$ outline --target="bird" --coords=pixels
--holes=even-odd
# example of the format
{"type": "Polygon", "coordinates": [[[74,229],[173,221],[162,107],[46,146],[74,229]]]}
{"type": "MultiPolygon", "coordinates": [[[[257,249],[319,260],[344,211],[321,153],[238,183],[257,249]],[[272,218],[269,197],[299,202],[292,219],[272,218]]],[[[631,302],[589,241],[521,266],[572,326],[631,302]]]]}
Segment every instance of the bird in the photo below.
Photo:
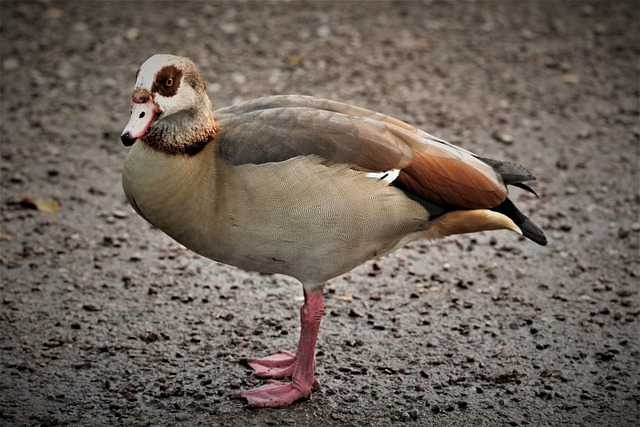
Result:
{"type": "Polygon", "coordinates": [[[130,205],[142,218],[197,254],[225,264],[260,273],[287,275],[301,282],[304,298],[300,311],[300,336],[295,353],[286,351],[247,361],[257,376],[268,380],[261,386],[232,394],[254,407],[281,407],[309,397],[321,387],[315,375],[315,348],[325,305],[322,293],[326,283],[369,260],[379,258],[417,239],[435,240],[452,235],[502,229],[511,230],[540,245],[548,243],[542,230],[518,209],[508,197],[508,186],[516,186],[535,194],[527,183],[536,178],[520,164],[485,158],[433,136],[391,116],[341,102],[302,95],[273,95],[214,110],[203,78],[192,59],[166,54],[155,54],[145,61],[136,73],[130,118],[119,138],[128,149],[122,171],[123,190],[130,205]]]}

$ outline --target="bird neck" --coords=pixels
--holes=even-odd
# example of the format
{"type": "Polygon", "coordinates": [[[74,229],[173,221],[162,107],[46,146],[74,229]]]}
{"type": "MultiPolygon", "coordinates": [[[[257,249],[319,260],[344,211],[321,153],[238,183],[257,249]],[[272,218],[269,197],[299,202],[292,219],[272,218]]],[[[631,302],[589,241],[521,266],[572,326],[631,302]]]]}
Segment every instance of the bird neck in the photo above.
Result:
{"type": "Polygon", "coordinates": [[[163,153],[171,155],[180,155],[193,156],[201,152],[204,148],[215,136],[220,128],[219,124],[215,121],[210,110],[200,113],[196,110],[193,110],[182,113],[178,113],[160,120],[154,123],[142,140],[145,144],[154,149],[163,153]]]}

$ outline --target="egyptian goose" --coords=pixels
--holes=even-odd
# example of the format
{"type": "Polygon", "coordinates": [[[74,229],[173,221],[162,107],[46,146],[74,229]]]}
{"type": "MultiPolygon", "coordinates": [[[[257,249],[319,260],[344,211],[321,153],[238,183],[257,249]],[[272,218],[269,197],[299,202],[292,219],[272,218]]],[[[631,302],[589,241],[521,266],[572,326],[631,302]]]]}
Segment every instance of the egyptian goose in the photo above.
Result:
{"type": "Polygon", "coordinates": [[[251,271],[286,274],[302,282],[305,300],[300,310],[301,332],[296,354],[285,352],[248,362],[260,378],[293,377],[291,382],[268,381],[264,386],[234,394],[254,406],[278,407],[307,397],[321,386],[314,375],[316,341],[324,308],[322,292],[326,282],[371,259],[381,257],[418,238],[435,239],[455,234],[501,229],[513,230],[541,245],[547,244],[543,232],[508,200],[507,183],[532,191],[524,182],[535,179],[523,166],[482,158],[386,115],[338,102],[306,96],[275,96],[257,99],[214,111],[202,78],[192,60],[165,54],[151,56],[137,71],[130,119],[121,136],[123,144],[131,147],[124,164],[122,179],[127,200],[139,215],[194,252],[214,260],[251,271]]]}

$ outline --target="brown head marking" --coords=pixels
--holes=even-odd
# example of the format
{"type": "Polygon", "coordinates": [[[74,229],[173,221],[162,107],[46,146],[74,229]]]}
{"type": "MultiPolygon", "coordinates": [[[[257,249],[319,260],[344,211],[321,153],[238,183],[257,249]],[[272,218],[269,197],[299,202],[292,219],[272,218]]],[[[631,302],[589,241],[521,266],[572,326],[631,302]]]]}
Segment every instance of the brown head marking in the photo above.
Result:
{"type": "Polygon", "coordinates": [[[172,97],[177,93],[182,77],[182,71],[174,65],[166,65],[157,73],[151,89],[151,93],[157,93],[165,97],[172,97]]]}

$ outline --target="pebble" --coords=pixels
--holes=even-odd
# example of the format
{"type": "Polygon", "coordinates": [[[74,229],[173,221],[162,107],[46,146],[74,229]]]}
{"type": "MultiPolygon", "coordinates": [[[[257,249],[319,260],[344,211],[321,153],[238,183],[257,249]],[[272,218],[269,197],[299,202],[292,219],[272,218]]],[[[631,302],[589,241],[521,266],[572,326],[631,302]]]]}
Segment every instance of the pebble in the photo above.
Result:
{"type": "Polygon", "coordinates": [[[14,57],[8,57],[10,58],[5,59],[2,64],[2,68],[6,71],[11,71],[19,68],[20,67],[20,63],[18,59],[14,57]]]}
{"type": "Polygon", "coordinates": [[[331,32],[330,27],[326,26],[322,25],[324,26],[321,26],[316,29],[316,34],[319,38],[324,39],[328,38],[331,34],[331,32]]]}
{"type": "Polygon", "coordinates": [[[138,38],[140,34],[140,30],[139,29],[135,27],[130,27],[132,28],[128,28],[124,33],[124,36],[126,40],[132,41],[138,38]]]}
{"type": "Polygon", "coordinates": [[[175,415],[175,419],[180,422],[189,420],[190,419],[190,415],[188,413],[182,412],[180,412],[175,415]]]}
{"type": "Polygon", "coordinates": [[[360,318],[365,316],[361,313],[357,311],[353,308],[351,308],[349,313],[349,317],[353,317],[360,318]]]}
{"type": "Polygon", "coordinates": [[[112,210],[112,215],[116,218],[120,219],[124,219],[128,217],[129,216],[128,213],[120,210],[114,210],[113,212],[112,210]]]}
{"type": "Polygon", "coordinates": [[[231,75],[231,79],[234,83],[238,85],[242,85],[246,84],[247,80],[247,78],[245,74],[238,72],[233,72],[231,75]]]}
{"type": "Polygon", "coordinates": [[[230,22],[226,22],[228,23],[223,23],[220,25],[220,29],[226,34],[234,34],[238,32],[239,31],[239,27],[236,23],[230,22]]]}
{"type": "Polygon", "coordinates": [[[561,170],[567,170],[568,168],[568,164],[567,160],[565,156],[560,156],[556,161],[556,167],[561,170]]]}
{"type": "Polygon", "coordinates": [[[565,194],[568,195],[574,195],[578,193],[578,189],[574,186],[568,186],[565,190],[565,194]]]}
{"type": "Polygon", "coordinates": [[[580,82],[580,76],[576,74],[564,74],[562,78],[563,82],[570,84],[576,84],[580,82]]]}
{"type": "Polygon", "coordinates": [[[64,12],[60,9],[55,8],[51,8],[46,10],[43,15],[43,18],[46,19],[52,20],[56,20],[64,16],[64,12]]]}
{"type": "Polygon", "coordinates": [[[511,145],[515,142],[513,136],[507,133],[497,131],[493,133],[493,138],[499,142],[505,145],[511,145]]]}
{"type": "Polygon", "coordinates": [[[72,28],[74,32],[86,32],[89,28],[88,24],[84,22],[78,22],[74,24],[72,28]]]}
{"type": "Polygon", "coordinates": [[[580,10],[582,16],[587,17],[589,17],[593,15],[594,14],[594,10],[593,6],[589,4],[586,4],[582,6],[580,10]]]}

